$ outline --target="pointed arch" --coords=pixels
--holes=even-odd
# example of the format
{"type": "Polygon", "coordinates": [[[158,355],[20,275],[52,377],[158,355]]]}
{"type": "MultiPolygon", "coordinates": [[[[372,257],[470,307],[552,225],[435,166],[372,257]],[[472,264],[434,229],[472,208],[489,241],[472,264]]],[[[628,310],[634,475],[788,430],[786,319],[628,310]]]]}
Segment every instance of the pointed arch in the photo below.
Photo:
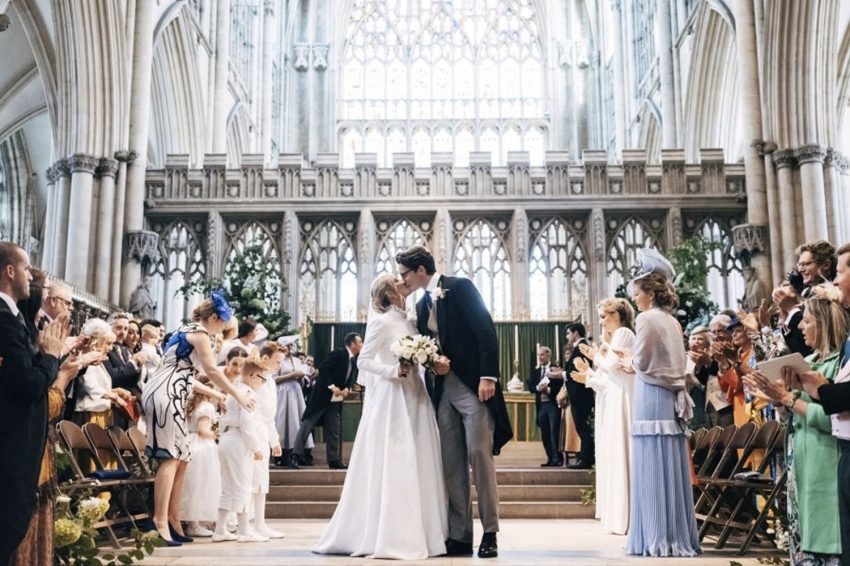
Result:
{"type": "Polygon", "coordinates": [[[418,218],[405,217],[398,219],[376,219],[377,251],[375,258],[375,274],[394,273],[396,269],[395,257],[398,251],[417,245],[423,245],[427,247],[433,230],[433,220],[429,218],[418,218]]]}
{"type": "Polygon", "coordinates": [[[589,320],[589,299],[587,255],[584,242],[586,237],[586,221],[582,218],[571,218],[562,216],[548,217],[529,218],[529,226],[531,246],[529,252],[529,302],[532,320],[560,319],[565,320],[589,320]]]}
{"type": "Polygon", "coordinates": [[[281,256],[278,244],[280,238],[265,223],[252,219],[244,223],[238,231],[229,237],[230,242],[225,255],[225,263],[222,270],[225,281],[232,276],[236,258],[243,254],[249,248],[259,248],[261,255],[261,261],[264,266],[274,266],[267,273],[265,282],[266,288],[262,290],[267,312],[277,311],[280,307],[281,295],[284,283],[281,274],[281,256]]]}
{"type": "Polygon", "coordinates": [[[152,223],[152,229],[159,234],[159,260],[151,266],[151,293],[157,302],[157,317],[171,330],[190,317],[191,311],[203,298],[200,294],[184,297],[178,290],[187,283],[204,278],[206,274],[206,265],[204,249],[199,235],[204,228],[203,222],[180,219],[170,221],[152,223]]]}
{"type": "Polygon", "coordinates": [[[467,277],[473,281],[480,292],[485,304],[495,319],[509,319],[512,312],[511,287],[511,263],[508,243],[510,223],[507,219],[499,218],[472,217],[455,219],[453,223],[454,240],[456,244],[453,256],[452,268],[455,275],[467,277]]]}
{"type": "Polygon", "coordinates": [[[613,217],[606,220],[606,227],[608,247],[606,274],[607,272],[607,296],[615,296],[618,287],[623,284],[629,279],[632,268],[637,264],[637,252],[645,247],[663,251],[663,216],[635,216],[631,215],[619,218],[613,217]]]}
{"type": "Polygon", "coordinates": [[[356,224],[355,220],[320,219],[304,218],[301,222],[301,249],[299,255],[298,282],[300,290],[302,318],[310,317],[315,320],[355,321],[357,316],[358,270],[355,241],[356,233],[356,224]]]}

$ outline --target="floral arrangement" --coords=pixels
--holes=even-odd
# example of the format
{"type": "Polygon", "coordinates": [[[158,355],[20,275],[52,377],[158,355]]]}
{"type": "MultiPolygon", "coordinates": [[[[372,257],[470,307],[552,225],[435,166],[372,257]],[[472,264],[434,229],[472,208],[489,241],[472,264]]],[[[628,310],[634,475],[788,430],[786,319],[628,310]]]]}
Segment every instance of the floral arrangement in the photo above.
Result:
{"type": "Polygon", "coordinates": [[[413,365],[421,365],[427,369],[433,370],[435,361],[438,357],[438,349],[435,339],[418,334],[414,336],[405,336],[391,346],[391,351],[398,359],[400,363],[407,363],[413,365]]]}
{"type": "Polygon", "coordinates": [[[95,541],[97,533],[96,526],[106,515],[110,507],[110,494],[105,492],[95,496],[87,497],[76,502],[76,511],[72,513],[72,499],[64,494],[57,497],[57,510],[54,525],[54,564],[85,566],[115,566],[119,564],[131,564],[153,553],[155,548],[164,544],[158,537],[156,530],[144,534],[134,528],[131,533],[135,542],[135,547],[122,554],[100,552],[95,541]]]}

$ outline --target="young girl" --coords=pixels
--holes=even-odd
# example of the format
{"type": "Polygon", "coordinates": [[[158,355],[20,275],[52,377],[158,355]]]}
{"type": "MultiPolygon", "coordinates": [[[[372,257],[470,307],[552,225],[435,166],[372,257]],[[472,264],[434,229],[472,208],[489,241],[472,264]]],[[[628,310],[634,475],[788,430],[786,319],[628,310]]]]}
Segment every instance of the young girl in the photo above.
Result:
{"type": "Polygon", "coordinates": [[[248,352],[243,348],[238,346],[231,349],[226,356],[225,365],[223,371],[228,380],[232,383],[241,375],[242,368],[245,360],[248,356],[248,352]]]}
{"type": "Polygon", "coordinates": [[[211,537],[213,532],[199,524],[202,521],[212,523],[216,520],[218,504],[221,493],[221,477],[218,448],[213,424],[219,419],[215,404],[216,400],[195,390],[187,402],[186,412],[189,423],[189,444],[192,456],[187,468],[183,492],[182,519],[188,522],[187,535],[191,537],[211,537]]]}
{"type": "MultiPolygon", "coordinates": [[[[215,530],[211,541],[266,542],[268,538],[253,532],[249,525],[247,513],[250,502],[254,469],[254,460],[261,460],[268,446],[261,437],[256,412],[244,410],[232,397],[228,397],[225,406],[225,412],[220,421],[221,436],[219,446],[222,488],[215,530]],[[237,534],[233,535],[226,529],[228,514],[232,512],[236,513],[238,524],[237,534]]],[[[256,401],[256,393],[262,386],[267,367],[255,353],[246,359],[242,370],[241,379],[236,381],[235,388],[243,397],[256,401]]]]}

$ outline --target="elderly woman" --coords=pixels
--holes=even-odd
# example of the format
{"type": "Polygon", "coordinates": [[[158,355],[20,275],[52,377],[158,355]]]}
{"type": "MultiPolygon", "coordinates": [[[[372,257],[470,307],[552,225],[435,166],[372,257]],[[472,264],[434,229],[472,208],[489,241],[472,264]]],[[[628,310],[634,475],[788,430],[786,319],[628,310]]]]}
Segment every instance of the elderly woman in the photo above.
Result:
{"type": "MultiPolygon", "coordinates": [[[[832,435],[832,425],[822,406],[813,402],[808,394],[798,391],[793,392],[757,372],[745,378],[745,385],[755,393],[777,406],[790,423],[786,428],[787,440],[786,444],[788,473],[788,505],[791,564],[821,565],[838,565],[842,549],[840,536],[837,475],[839,452],[837,440],[832,435]]],[[[800,326],[806,342],[815,352],[806,359],[813,371],[819,372],[831,381],[835,378],[840,367],[840,353],[850,328],[850,315],[839,303],[840,295],[823,286],[812,287],[809,299],[804,302],[804,313],[800,326]]]]}
{"type": "Polygon", "coordinates": [[[606,532],[624,535],[629,530],[629,470],[631,455],[631,440],[629,431],[634,383],[634,374],[624,364],[634,345],[634,311],[628,300],[616,298],[610,298],[599,302],[598,313],[602,328],[602,344],[598,350],[582,345],[581,349],[584,354],[593,359],[595,369],[591,370],[582,358],[576,358],[575,363],[579,370],[571,376],[579,382],[586,380],[586,385],[596,391],[596,479],[597,507],[596,514],[606,532]]]}
{"type": "Polygon", "coordinates": [[[632,447],[630,525],[626,549],[629,554],[649,556],[696,556],[700,551],[696,523],[684,423],[692,416],[692,402],[686,391],[686,357],[681,326],[671,312],[678,306],[678,297],[671,283],[675,273],[671,264],[654,250],[645,249],[641,259],[640,274],[627,287],[641,313],[636,319],[636,334],[631,363],[636,376],[632,420],[632,447]]]}

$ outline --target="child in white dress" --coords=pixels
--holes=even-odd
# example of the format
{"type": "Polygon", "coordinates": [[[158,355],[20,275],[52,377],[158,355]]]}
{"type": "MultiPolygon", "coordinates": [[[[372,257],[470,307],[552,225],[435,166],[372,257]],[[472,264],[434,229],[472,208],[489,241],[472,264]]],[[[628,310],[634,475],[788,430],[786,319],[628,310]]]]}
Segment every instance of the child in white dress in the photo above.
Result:
{"type": "Polygon", "coordinates": [[[187,402],[186,412],[189,420],[189,441],[191,460],[187,467],[182,496],[182,519],[188,522],[187,535],[194,537],[211,537],[214,532],[200,525],[200,522],[213,523],[216,519],[221,490],[221,477],[218,448],[213,424],[218,421],[218,413],[213,399],[195,391],[187,402]]]}
{"type": "MultiPolygon", "coordinates": [[[[215,530],[211,541],[265,542],[269,539],[252,531],[248,521],[248,510],[251,498],[254,470],[254,460],[262,460],[264,452],[268,450],[268,445],[260,434],[256,411],[250,412],[243,410],[233,397],[227,397],[225,411],[220,420],[221,435],[219,445],[219,453],[221,469],[222,488],[215,530]],[[236,513],[238,525],[236,536],[226,529],[228,513],[236,513]]],[[[247,398],[256,401],[257,393],[265,380],[265,365],[256,354],[246,358],[241,377],[235,388],[247,398]]]]}

